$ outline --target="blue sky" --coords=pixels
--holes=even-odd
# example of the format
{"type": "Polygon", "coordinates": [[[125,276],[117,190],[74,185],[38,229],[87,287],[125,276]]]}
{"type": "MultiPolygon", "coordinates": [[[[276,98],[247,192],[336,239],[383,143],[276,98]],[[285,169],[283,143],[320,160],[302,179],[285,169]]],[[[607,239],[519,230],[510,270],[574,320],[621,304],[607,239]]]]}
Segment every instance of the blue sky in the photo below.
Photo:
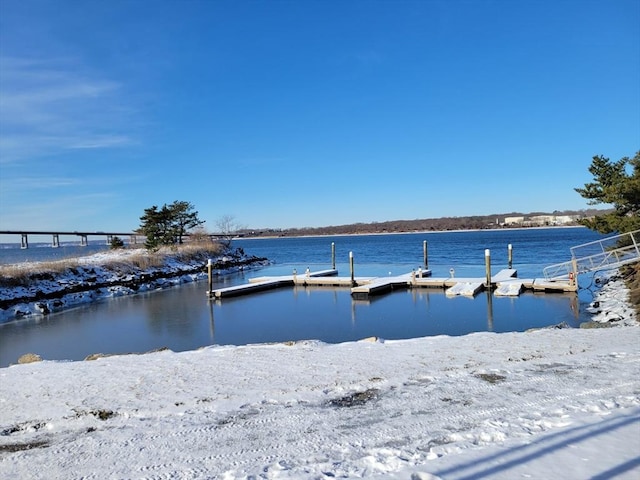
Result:
{"type": "Polygon", "coordinates": [[[0,229],[135,230],[145,208],[179,200],[191,201],[211,232],[222,215],[232,215],[238,224],[253,228],[285,228],[406,219],[588,208],[587,204],[573,189],[592,179],[588,171],[592,156],[602,154],[615,160],[640,150],[640,3],[636,0],[526,0],[372,1],[61,0],[0,0],[0,229]]]}

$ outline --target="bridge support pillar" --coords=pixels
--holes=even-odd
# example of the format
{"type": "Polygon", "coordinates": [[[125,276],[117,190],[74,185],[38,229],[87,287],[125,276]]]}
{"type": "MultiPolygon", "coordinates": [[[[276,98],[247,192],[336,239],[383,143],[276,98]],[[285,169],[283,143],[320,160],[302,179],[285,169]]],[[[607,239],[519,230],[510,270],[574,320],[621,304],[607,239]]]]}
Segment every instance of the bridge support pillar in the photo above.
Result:
{"type": "Polygon", "coordinates": [[[136,245],[137,243],[137,236],[135,235],[131,235],[130,238],[130,244],[132,244],[136,245]]]}
{"type": "Polygon", "coordinates": [[[113,235],[107,235],[106,245],[107,243],[107,245],[111,245],[111,244],[113,240],[113,235]]]}
{"type": "Polygon", "coordinates": [[[28,247],[28,235],[26,234],[21,234],[21,249],[27,249],[28,247]]]}
{"type": "Polygon", "coordinates": [[[59,243],[59,234],[52,234],[52,246],[53,248],[57,248],[60,246],[59,243]]]}
{"type": "Polygon", "coordinates": [[[87,246],[88,244],[87,235],[83,234],[80,234],[80,245],[83,246],[87,246]]]}

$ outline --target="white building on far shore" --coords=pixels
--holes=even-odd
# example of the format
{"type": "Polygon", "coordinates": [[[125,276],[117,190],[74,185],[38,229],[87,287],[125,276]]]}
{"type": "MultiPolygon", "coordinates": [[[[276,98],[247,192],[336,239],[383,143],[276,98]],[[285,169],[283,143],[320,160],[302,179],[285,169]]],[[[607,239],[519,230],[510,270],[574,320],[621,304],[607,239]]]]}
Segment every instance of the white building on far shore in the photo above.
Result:
{"type": "Polygon", "coordinates": [[[576,222],[581,217],[578,215],[537,215],[529,217],[519,216],[505,217],[503,225],[508,226],[544,226],[567,225],[576,222]]]}
{"type": "Polygon", "coordinates": [[[525,220],[525,216],[515,216],[513,217],[505,217],[504,224],[506,225],[523,224],[525,220]]]}

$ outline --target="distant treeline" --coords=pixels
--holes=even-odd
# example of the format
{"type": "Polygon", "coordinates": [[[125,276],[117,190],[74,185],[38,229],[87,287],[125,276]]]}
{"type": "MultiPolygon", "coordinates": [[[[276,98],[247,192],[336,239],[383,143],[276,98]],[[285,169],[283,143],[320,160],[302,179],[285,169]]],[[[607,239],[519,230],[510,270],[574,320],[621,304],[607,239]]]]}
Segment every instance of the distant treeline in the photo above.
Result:
{"type": "Polygon", "coordinates": [[[551,213],[541,212],[522,213],[516,212],[477,216],[449,217],[408,220],[395,220],[382,222],[362,223],[334,226],[294,228],[284,229],[243,229],[236,232],[241,236],[259,237],[264,236],[280,236],[331,235],[416,232],[427,231],[438,231],[484,229],[520,228],[527,226],[554,226],[552,222],[539,223],[535,225],[527,222],[521,224],[504,222],[506,218],[521,217],[528,219],[533,217],[548,216],[565,217],[569,216],[574,217],[576,221],[562,222],[562,226],[579,225],[578,220],[600,214],[608,210],[598,209],[586,209],[577,211],[555,211],[551,213]]]}

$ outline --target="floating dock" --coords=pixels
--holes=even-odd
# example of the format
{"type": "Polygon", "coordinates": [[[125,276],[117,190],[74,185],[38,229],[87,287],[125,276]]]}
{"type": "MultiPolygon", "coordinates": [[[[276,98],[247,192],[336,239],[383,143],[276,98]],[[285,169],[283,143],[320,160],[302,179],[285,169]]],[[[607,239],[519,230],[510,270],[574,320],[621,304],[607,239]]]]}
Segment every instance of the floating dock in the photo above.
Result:
{"type": "Polygon", "coordinates": [[[479,292],[490,287],[496,296],[517,296],[524,290],[532,290],[536,292],[577,292],[577,285],[566,279],[547,280],[543,279],[518,279],[516,269],[504,269],[491,277],[491,286],[486,286],[487,280],[479,278],[431,277],[431,270],[423,270],[419,274],[414,271],[399,276],[381,277],[339,277],[336,269],[308,272],[284,276],[252,278],[249,283],[208,291],[210,297],[218,299],[249,294],[261,291],[290,286],[341,287],[350,289],[352,297],[357,300],[365,300],[372,296],[379,295],[401,288],[444,288],[447,296],[464,296],[473,297],[479,292]]]}
{"type": "MultiPolygon", "coordinates": [[[[337,275],[338,271],[333,269],[314,272],[307,272],[303,275],[292,274],[287,276],[269,277],[262,277],[250,279],[248,284],[244,284],[213,290],[208,293],[210,297],[220,298],[238,296],[288,286],[292,286],[298,284],[307,285],[306,282],[310,282],[319,277],[332,277],[337,275]]],[[[335,282],[317,283],[321,285],[344,286],[339,281],[338,283],[335,282]]]]}
{"type": "Polygon", "coordinates": [[[433,278],[428,268],[427,241],[423,241],[424,269],[397,276],[381,277],[353,277],[353,253],[349,254],[351,269],[351,277],[339,277],[335,265],[335,243],[331,244],[333,269],[312,272],[308,270],[302,274],[297,274],[294,270],[293,275],[250,279],[248,284],[240,285],[212,290],[211,261],[209,259],[209,289],[207,293],[209,297],[219,299],[247,294],[287,286],[298,286],[337,287],[350,288],[352,297],[357,300],[364,299],[400,288],[443,288],[448,297],[461,296],[473,297],[482,290],[489,290],[496,296],[519,296],[523,290],[538,292],[578,292],[577,274],[605,268],[615,268],[633,262],[640,261],[640,230],[623,235],[571,248],[573,260],[544,268],[545,278],[521,279],[517,278],[517,271],[512,268],[512,244],[508,245],[508,267],[491,276],[490,250],[485,249],[485,258],[486,278],[454,278],[453,268],[450,277],[433,278]],[[616,249],[605,247],[604,240],[626,245],[616,249]],[[596,253],[580,257],[574,253],[585,249],[590,252],[595,249],[596,253]]]}

